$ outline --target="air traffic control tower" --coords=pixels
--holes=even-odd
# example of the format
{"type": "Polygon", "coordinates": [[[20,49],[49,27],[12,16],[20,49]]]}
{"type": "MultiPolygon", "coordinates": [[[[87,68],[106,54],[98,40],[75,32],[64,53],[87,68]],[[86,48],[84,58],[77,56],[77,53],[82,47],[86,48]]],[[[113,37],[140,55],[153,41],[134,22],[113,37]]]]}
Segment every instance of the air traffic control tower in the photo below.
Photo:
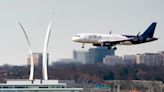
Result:
{"type": "Polygon", "coordinates": [[[22,25],[19,23],[25,35],[29,48],[31,62],[30,69],[30,74],[29,79],[26,80],[22,79],[17,80],[13,79],[11,80],[7,80],[6,83],[1,83],[0,86],[0,92],[82,92],[83,90],[83,88],[67,88],[66,83],[59,83],[59,81],[57,80],[49,80],[48,77],[47,69],[48,65],[47,63],[48,61],[47,56],[48,58],[47,53],[47,51],[49,39],[51,31],[51,26],[52,20],[51,20],[48,26],[48,27],[45,39],[44,47],[43,51],[42,68],[42,79],[34,79],[34,61],[33,54],[30,43],[29,39],[22,25]]]}

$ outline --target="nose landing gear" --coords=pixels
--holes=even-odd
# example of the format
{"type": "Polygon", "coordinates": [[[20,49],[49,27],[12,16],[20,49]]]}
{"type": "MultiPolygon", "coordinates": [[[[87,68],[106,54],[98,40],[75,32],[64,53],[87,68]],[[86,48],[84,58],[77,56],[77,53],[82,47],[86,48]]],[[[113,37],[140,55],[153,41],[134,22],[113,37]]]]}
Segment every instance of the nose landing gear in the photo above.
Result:
{"type": "Polygon", "coordinates": [[[82,47],[83,49],[85,44],[83,42],[82,47]]]}

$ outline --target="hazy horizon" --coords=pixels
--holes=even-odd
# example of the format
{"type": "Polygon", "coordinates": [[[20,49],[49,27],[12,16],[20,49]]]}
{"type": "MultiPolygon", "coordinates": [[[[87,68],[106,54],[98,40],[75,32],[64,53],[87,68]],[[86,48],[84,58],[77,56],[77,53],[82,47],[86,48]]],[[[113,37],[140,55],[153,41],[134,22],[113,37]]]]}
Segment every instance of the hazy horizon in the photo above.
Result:
{"type": "MultiPolygon", "coordinates": [[[[164,26],[164,11],[163,13],[164,5],[164,0],[125,0],[123,1],[111,0],[54,0],[4,0],[0,2],[0,9],[1,13],[0,18],[0,25],[1,23],[0,30],[0,40],[1,44],[0,51],[0,60],[1,64],[8,63],[8,64],[21,65],[27,63],[28,52],[29,54],[28,48],[25,37],[18,23],[20,21],[24,27],[28,35],[31,42],[32,48],[34,52],[42,52],[44,41],[45,35],[49,21],[53,13],[55,14],[52,26],[52,30],[50,40],[48,51],[50,54],[50,62],[62,58],[72,58],[72,52],[75,48],[77,50],[81,50],[81,44],[71,41],[72,36],[76,34],[85,32],[88,33],[109,33],[111,30],[113,34],[125,34],[136,35],[140,32],[143,33],[149,25],[153,22],[157,22],[157,25],[154,36],[155,37],[159,38],[159,40],[152,42],[144,44],[127,46],[117,46],[116,55],[133,54],[141,53],[152,52],[164,51],[164,42],[163,44],[164,36],[163,32],[164,26]]],[[[89,46],[86,43],[84,51],[91,47],[94,47],[90,44],[89,46]]]]}

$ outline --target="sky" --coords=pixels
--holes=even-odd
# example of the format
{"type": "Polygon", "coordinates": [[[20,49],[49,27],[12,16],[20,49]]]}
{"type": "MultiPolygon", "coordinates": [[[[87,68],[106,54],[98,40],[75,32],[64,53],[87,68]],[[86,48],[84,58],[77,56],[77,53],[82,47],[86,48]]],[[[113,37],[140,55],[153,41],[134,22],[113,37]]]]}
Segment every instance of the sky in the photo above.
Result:
{"type": "MultiPolygon", "coordinates": [[[[29,52],[27,43],[24,35],[18,23],[20,21],[24,27],[28,35],[31,42],[32,48],[34,52],[42,52],[46,30],[53,13],[55,13],[54,19],[52,25],[52,29],[48,51],[50,55],[50,63],[58,59],[63,58],[72,58],[72,54],[73,50],[81,50],[81,44],[71,41],[71,37],[79,33],[109,33],[111,30],[113,34],[127,34],[136,35],[140,32],[144,32],[147,27],[153,22],[157,22],[156,30],[154,36],[159,38],[160,40],[149,43],[139,45],[127,46],[117,46],[116,55],[122,56],[122,55],[142,53],[151,52],[155,53],[160,51],[164,51],[164,42],[163,44],[164,36],[164,10],[163,12],[164,6],[164,0],[0,0],[0,61],[0,65],[6,64],[19,65],[23,65],[27,64],[27,59],[29,52]]],[[[84,51],[94,46],[86,44],[84,51]]]]}

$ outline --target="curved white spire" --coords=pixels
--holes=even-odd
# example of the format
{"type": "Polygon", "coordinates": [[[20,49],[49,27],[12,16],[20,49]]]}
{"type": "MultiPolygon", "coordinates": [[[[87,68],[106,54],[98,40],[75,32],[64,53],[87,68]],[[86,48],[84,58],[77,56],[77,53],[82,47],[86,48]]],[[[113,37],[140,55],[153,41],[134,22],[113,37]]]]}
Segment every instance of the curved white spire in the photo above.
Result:
{"type": "Polygon", "coordinates": [[[29,49],[30,58],[31,64],[30,69],[30,73],[29,80],[33,80],[34,76],[34,62],[33,53],[31,47],[31,45],[29,39],[25,30],[19,21],[19,24],[21,27],[23,31],[27,41],[29,49]]]}
{"type": "Polygon", "coordinates": [[[47,30],[47,32],[45,38],[44,47],[43,51],[43,55],[42,68],[43,80],[48,80],[47,65],[48,67],[47,54],[48,54],[47,51],[49,41],[51,30],[51,25],[53,18],[52,18],[49,23],[47,30]]]}

